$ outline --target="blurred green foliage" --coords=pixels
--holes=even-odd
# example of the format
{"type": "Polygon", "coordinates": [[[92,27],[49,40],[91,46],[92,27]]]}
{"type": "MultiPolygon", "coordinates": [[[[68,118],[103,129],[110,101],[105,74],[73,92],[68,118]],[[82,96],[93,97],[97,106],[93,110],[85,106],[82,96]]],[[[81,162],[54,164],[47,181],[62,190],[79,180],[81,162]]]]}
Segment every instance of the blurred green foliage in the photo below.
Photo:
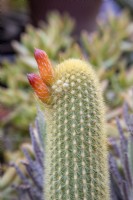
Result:
{"type": "Polygon", "coordinates": [[[133,25],[131,22],[129,15],[126,12],[117,16],[109,15],[108,17],[108,21],[98,21],[98,31],[97,31],[91,35],[84,31],[81,36],[84,49],[87,57],[94,66],[98,72],[100,76],[100,80],[106,80],[108,83],[104,93],[105,99],[108,105],[112,108],[120,105],[123,101],[123,92],[131,87],[133,83],[133,79],[128,72],[132,69],[133,53],[133,36],[132,38],[133,30],[133,25]]]}

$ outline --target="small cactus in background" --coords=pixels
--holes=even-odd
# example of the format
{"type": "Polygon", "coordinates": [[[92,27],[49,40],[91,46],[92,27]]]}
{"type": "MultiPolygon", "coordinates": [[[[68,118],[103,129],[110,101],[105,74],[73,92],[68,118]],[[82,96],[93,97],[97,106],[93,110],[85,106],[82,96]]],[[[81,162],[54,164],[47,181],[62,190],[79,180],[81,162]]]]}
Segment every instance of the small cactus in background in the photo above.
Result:
{"type": "Polygon", "coordinates": [[[40,76],[33,74],[29,74],[28,77],[29,81],[37,95],[45,105],[45,113],[47,125],[47,132],[45,144],[46,159],[45,160],[45,178],[44,195],[47,200],[52,199],[80,199],[89,200],[100,199],[109,200],[108,168],[107,159],[107,150],[104,123],[104,105],[96,76],[89,64],[77,59],[69,59],[60,64],[53,71],[53,69],[47,56],[42,50],[35,50],[35,57],[37,61],[40,73],[40,76]]]}

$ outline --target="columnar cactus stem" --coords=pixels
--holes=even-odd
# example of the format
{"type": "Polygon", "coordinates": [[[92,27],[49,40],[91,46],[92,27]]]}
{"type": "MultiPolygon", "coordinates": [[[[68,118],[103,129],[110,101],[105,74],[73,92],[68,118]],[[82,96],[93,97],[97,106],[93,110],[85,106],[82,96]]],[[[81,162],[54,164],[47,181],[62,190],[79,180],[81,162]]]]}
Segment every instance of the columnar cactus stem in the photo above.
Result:
{"type": "MultiPolygon", "coordinates": [[[[49,91],[49,101],[45,101],[45,95],[44,97],[47,126],[46,148],[45,173],[45,187],[44,191],[46,200],[109,200],[108,172],[107,157],[107,151],[104,121],[104,105],[96,76],[89,64],[80,60],[75,59],[71,59],[63,62],[56,67],[53,74],[52,84],[48,87],[49,91]]],[[[32,79],[30,74],[30,83],[32,83],[31,79],[32,79]]],[[[37,94],[36,88],[32,85],[37,94]]],[[[42,100],[43,97],[38,96],[42,100]]]]}

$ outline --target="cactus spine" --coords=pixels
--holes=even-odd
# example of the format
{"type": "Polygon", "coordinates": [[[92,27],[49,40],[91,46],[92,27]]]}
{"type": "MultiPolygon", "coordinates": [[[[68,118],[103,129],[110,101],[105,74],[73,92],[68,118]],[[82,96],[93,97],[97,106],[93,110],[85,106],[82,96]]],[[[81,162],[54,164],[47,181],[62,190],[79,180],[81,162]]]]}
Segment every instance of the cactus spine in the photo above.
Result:
{"type": "Polygon", "coordinates": [[[54,80],[49,88],[50,92],[50,98],[49,103],[45,104],[45,110],[47,125],[46,147],[45,172],[45,187],[44,191],[46,200],[109,200],[108,168],[106,138],[104,124],[104,109],[103,102],[97,79],[91,67],[86,63],[80,60],[75,59],[71,59],[63,62],[56,67],[54,73],[54,80]]]}

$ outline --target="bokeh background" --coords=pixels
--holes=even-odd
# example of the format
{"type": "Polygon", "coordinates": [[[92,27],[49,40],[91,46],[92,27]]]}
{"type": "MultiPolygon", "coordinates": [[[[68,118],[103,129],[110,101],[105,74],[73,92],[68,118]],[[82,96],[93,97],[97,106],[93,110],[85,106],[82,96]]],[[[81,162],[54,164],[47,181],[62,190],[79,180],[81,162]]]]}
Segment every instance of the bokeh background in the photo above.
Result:
{"type": "Polygon", "coordinates": [[[84,59],[90,62],[94,67],[99,78],[106,106],[106,114],[107,132],[108,138],[113,137],[117,139],[119,138],[115,120],[118,116],[124,129],[125,127],[122,116],[122,106],[125,101],[128,102],[130,109],[132,110],[133,63],[133,1],[129,0],[73,0],[68,0],[64,1],[60,0],[1,0],[0,3],[0,200],[13,200],[18,199],[17,193],[12,185],[19,184],[21,181],[14,168],[9,167],[11,162],[17,163],[25,174],[26,172],[20,161],[25,158],[21,150],[23,146],[33,155],[33,149],[30,141],[29,130],[29,125],[33,124],[37,113],[38,107],[42,108],[42,105],[38,102],[29,85],[27,79],[26,74],[32,72],[37,72],[37,65],[33,57],[34,48],[39,48],[46,51],[54,66],[63,60],[71,57],[84,59]]]}

